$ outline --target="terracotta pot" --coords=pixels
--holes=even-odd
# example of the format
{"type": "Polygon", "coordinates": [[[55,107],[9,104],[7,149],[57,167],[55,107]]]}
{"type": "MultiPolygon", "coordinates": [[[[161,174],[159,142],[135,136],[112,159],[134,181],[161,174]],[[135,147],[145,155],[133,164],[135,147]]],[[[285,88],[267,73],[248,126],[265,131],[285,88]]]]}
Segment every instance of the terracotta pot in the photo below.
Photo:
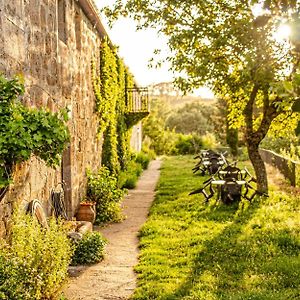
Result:
{"type": "Polygon", "coordinates": [[[87,221],[93,223],[94,223],[96,216],[96,214],[95,203],[85,202],[84,203],[80,203],[80,206],[76,216],[76,219],[80,221],[87,221]]]}

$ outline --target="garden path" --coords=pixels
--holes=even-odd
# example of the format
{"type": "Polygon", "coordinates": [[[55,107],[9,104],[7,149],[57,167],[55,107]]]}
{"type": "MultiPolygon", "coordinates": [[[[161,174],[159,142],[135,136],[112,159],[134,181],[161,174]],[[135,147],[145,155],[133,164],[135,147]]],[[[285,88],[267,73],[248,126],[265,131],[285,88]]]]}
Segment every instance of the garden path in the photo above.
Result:
{"type": "Polygon", "coordinates": [[[106,248],[106,257],[101,263],[88,267],[76,267],[72,268],[73,277],[64,291],[64,293],[68,300],[105,300],[128,299],[133,292],[136,286],[136,277],[133,268],[138,262],[138,232],[142,224],[146,221],[149,209],[155,194],[155,187],[159,177],[160,160],[153,160],[150,164],[148,169],[144,171],[139,180],[135,189],[129,191],[123,202],[123,212],[127,217],[123,222],[111,224],[104,228],[95,228],[94,230],[99,230],[108,241],[106,248]]]}

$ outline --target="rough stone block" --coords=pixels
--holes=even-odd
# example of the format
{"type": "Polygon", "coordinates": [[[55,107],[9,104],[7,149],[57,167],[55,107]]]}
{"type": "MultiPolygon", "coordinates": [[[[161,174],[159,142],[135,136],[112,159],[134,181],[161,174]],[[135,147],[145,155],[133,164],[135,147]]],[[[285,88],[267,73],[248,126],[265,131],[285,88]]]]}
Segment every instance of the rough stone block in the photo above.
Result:
{"type": "Polygon", "coordinates": [[[46,11],[45,6],[41,6],[40,12],[40,16],[41,28],[45,30],[46,28],[47,20],[46,15],[46,11]]]}
{"type": "Polygon", "coordinates": [[[5,222],[1,221],[0,222],[0,238],[6,237],[5,236],[7,231],[6,230],[6,226],[5,222]]]}
{"type": "Polygon", "coordinates": [[[47,31],[50,32],[56,31],[56,21],[55,14],[50,12],[48,15],[47,20],[47,31]]]}
{"type": "Polygon", "coordinates": [[[24,36],[24,35],[23,31],[19,28],[15,26],[9,21],[4,19],[3,21],[2,19],[3,25],[3,36],[6,37],[10,37],[5,39],[5,52],[16,61],[24,61],[25,57],[24,36]]]}
{"type": "Polygon", "coordinates": [[[48,33],[50,32],[46,33],[45,38],[45,51],[47,55],[50,55],[52,53],[57,51],[54,51],[52,44],[52,38],[50,33],[48,33]]]}

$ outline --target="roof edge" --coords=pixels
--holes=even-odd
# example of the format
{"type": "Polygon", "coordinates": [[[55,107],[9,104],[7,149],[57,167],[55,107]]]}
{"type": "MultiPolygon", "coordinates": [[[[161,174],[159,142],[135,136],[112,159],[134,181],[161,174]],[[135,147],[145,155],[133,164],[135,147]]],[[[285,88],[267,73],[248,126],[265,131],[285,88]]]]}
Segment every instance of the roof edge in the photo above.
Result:
{"type": "Polygon", "coordinates": [[[94,27],[98,32],[101,38],[107,37],[109,38],[107,33],[101,21],[100,16],[99,10],[97,8],[93,0],[78,0],[78,2],[80,6],[88,18],[91,22],[94,27]]]}

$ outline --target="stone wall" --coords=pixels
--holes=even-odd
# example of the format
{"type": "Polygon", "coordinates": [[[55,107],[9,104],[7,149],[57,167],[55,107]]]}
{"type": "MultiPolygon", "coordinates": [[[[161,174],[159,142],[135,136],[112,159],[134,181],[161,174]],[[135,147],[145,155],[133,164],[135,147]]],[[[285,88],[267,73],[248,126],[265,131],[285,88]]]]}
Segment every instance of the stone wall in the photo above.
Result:
{"type": "Polygon", "coordinates": [[[68,106],[70,113],[70,119],[68,123],[71,135],[70,145],[63,155],[62,165],[55,169],[49,168],[39,159],[32,157],[30,161],[17,166],[14,173],[14,184],[10,186],[9,190],[0,204],[0,234],[5,233],[4,226],[11,213],[12,203],[18,202],[25,206],[30,200],[39,199],[47,213],[51,214],[50,192],[63,179],[66,183],[66,203],[69,216],[74,215],[80,199],[85,196],[86,186],[86,169],[90,167],[93,171],[101,166],[101,139],[96,138],[97,134],[97,117],[93,110],[95,101],[91,81],[91,59],[99,59],[100,34],[86,16],[77,1],[71,0],[8,0],[0,0],[0,71],[9,77],[18,74],[23,74],[25,81],[26,92],[23,99],[25,105],[40,107],[48,107],[52,112],[68,106]]]}

